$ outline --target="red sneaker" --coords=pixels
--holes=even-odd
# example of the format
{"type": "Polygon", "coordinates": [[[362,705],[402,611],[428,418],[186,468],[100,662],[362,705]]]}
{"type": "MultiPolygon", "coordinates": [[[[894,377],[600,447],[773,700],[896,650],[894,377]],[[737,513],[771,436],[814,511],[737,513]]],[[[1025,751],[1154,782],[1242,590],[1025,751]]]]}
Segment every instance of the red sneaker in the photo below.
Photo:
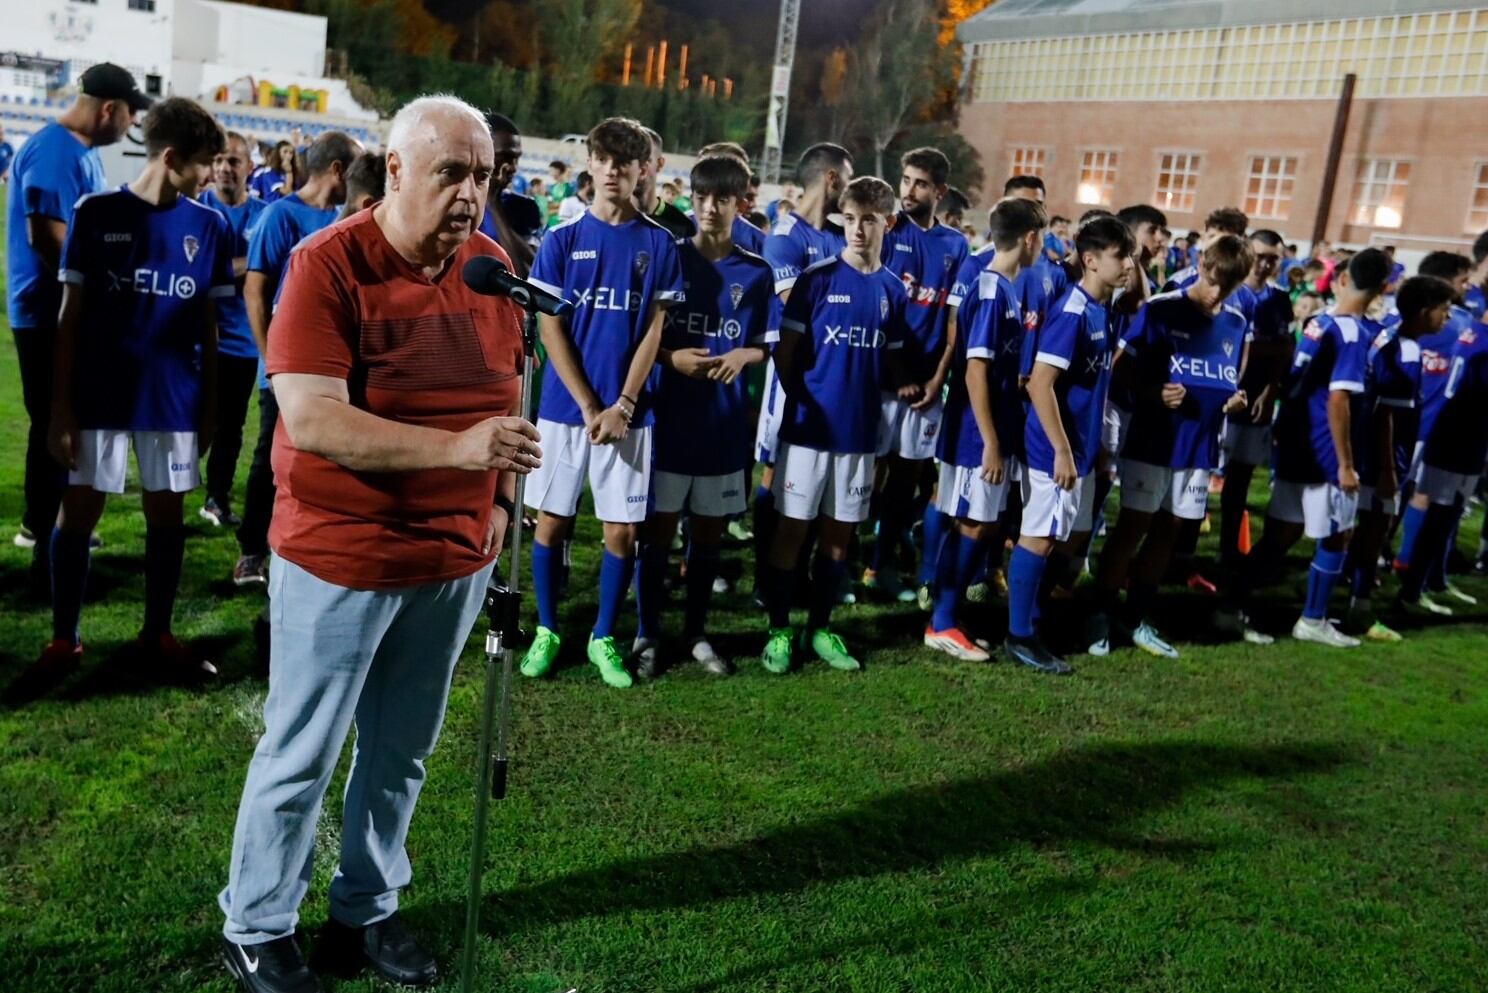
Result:
{"type": "Polygon", "coordinates": [[[991,655],[976,644],[959,628],[953,628],[942,631],[935,631],[927,625],[924,635],[925,646],[945,653],[955,658],[966,661],[987,661],[991,655]]]}
{"type": "Polygon", "coordinates": [[[1195,572],[1187,579],[1186,584],[1189,589],[1211,596],[1217,596],[1219,592],[1217,586],[1199,573],[1195,572]]]}
{"type": "Polygon", "coordinates": [[[146,661],[163,670],[186,677],[212,677],[218,674],[216,667],[209,661],[198,656],[193,650],[179,642],[170,632],[151,637],[142,633],[137,640],[138,649],[146,661]]]}

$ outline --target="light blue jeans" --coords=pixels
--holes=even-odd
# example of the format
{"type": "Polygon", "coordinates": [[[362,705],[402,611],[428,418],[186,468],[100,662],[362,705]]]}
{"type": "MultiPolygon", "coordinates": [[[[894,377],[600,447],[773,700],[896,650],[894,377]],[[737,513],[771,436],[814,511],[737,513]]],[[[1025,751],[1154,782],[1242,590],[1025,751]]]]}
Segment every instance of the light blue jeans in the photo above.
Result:
{"type": "Polygon", "coordinates": [[[264,710],[265,731],[250,762],[235,829],[228,883],[217,901],[226,916],[224,935],[235,943],[251,945],[290,935],[297,929],[298,909],[312,878],[315,835],[322,802],[350,727],[355,723],[356,741],[344,797],[340,863],[330,887],[331,913],[341,923],[360,927],[390,916],[397,908],[399,890],[411,880],[411,868],[404,846],[409,824],[443,720],[453,670],[482,605],[491,567],[462,579],[394,590],[360,591],[332,585],[276,555],[269,576],[271,643],[269,691],[264,710]]]}

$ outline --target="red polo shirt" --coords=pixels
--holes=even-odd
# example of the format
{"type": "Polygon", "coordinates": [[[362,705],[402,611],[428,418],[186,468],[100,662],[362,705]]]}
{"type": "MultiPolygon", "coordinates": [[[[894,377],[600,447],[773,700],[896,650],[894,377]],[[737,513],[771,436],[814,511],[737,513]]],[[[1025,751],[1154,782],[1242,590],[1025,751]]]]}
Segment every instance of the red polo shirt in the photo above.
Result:
{"type": "MultiPolygon", "coordinates": [[[[442,274],[433,281],[396,253],[367,209],[311,236],[292,253],[269,335],[268,375],[297,372],[346,380],[352,405],[389,420],[460,432],[487,417],[514,414],[519,400],[521,351],[520,310],[508,299],[475,295],[460,279],[464,263],[479,255],[494,255],[511,264],[501,247],[477,232],[455,254],[442,274]]],[[[269,540],[274,552],[329,583],[353,589],[385,589],[444,581],[473,574],[491,559],[482,551],[498,474],[447,469],[400,473],[359,472],[294,448],[281,417],[274,440],[272,463],[278,488],[269,540]]]]}

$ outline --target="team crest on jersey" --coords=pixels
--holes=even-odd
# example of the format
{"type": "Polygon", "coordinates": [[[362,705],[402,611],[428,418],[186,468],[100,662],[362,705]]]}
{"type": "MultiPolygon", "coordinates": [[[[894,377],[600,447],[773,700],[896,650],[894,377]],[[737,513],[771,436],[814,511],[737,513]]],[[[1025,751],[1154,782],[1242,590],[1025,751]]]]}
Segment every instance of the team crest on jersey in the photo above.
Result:
{"type": "Polygon", "coordinates": [[[199,240],[195,236],[187,235],[183,239],[183,249],[189,263],[193,262],[198,253],[200,246],[199,240]]]}
{"type": "Polygon", "coordinates": [[[649,268],[650,256],[648,252],[644,251],[636,252],[634,261],[634,265],[637,275],[644,276],[649,268]]]}
{"type": "Polygon", "coordinates": [[[943,260],[943,267],[945,271],[949,272],[953,265],[954,261],[954,257],[950,254],[945,254],[943,260]]]}
{"type": "Polygon", "coordinates": [[[887,317],[889,306],[889,302],[887,296],[880,296],[880,303],[881,319],[886,319],[887,317]]]}
{"type": "Polygon", "coordinates": [[[1227,339],[1222,342],[1222,348],[1227,358],[1232,357],[1234,349],[1234,344],[1232,340],[1227,339]]]}
{"type": "Polygon", "coordinates": [[[730,299],[734,308],[737,309],[741,301],[743,293],[743,288],[741,284],[734,283],[730,285],[729,290],[730,299]]]}

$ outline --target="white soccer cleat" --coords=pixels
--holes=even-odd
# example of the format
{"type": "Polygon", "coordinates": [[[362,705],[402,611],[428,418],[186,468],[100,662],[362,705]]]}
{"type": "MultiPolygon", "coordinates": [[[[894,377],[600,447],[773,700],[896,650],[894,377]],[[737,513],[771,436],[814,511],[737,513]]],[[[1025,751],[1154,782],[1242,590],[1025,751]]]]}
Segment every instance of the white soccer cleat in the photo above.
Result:
{"type": "Polygon", "coordinates": [[[1460,589],[1451,583],[1447,582],[1442,592],[1464,604],[1469,605],[1475,605],[1479,602],[1476,597],[1471,595],[1460,589]]]}
{"type": "Polygon", "coordinates": [[[1301,616],[1295,624],[1292,631],[1293,639],[1310,642],[1336,648],[1354,648],[1362,644],[1360,640],[1342,633],[1326,618],[1313,620],[1301,616]]]}
{"type": "Polygon", "coordinates": [[[942,652],[960,660],[976,662],[987,661],[990,657],[990,653],[980,647],[958,628],[953,628],[943,631],[934,631],[927,625],[924,635],[924,643],[926,647],[942,652]]]}
{"type": "Polygon", "coordinates": [[[1179,658],[1179,652],[1170,644],[1166,642],[1150,624],[1144,622],[1132,633],[1133,644],[1140,649],[1154,656],[1171,659],[1179,658]]]}

